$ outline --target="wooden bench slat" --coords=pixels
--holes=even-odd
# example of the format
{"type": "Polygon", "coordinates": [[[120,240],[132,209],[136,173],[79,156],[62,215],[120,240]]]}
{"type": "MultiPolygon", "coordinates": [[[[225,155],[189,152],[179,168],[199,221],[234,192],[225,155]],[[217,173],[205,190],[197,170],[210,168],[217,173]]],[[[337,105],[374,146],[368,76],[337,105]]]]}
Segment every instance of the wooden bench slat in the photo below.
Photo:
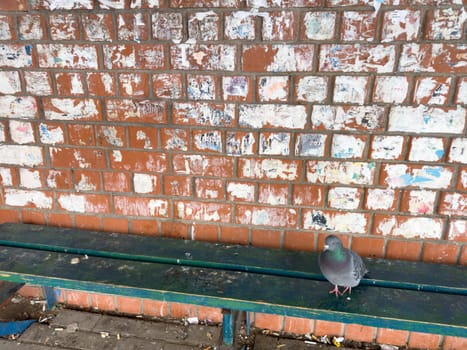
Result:
{"type": "MultiPolygon", "coordinates": [[[[324,280],[317,263],[318,253],[281,250],[275,250],[244,246],[216,244],[213,250],[213,243],[123,234],[97,232],[72,229],[23,224],[1,224],[0,229],[0,245],[34,248],[55,251],[66,251],[85,255],[117,258],[131,260],[177,264],[188,266],[206,267],[237,271],[246,271],[273,275],[297,277],[318,280],[324,280]]],[[[360,284],[367,285],[458,294],[467,296],[467,269],[460,266],[391,260],[375,259],[364,259],[371,273],[360,284]]]]}
{"type": "Polygon", "coordinates": [[[338,298],[328,294],[329,283],[315,280],[204,268],[107,258],[78,256],[80,260],[79,264],[72,264],[71,259],[77,256],[73,254],[61,253],[2,246],[0,250],[0,278],[11,282],[24,283],[146,298],[257,312],[284,314],[290,316],[315,318],[327,320],[407,330],[467,337],[467,297],[458,295],[362,286],[354,290],[350,299],[338,298]]]}

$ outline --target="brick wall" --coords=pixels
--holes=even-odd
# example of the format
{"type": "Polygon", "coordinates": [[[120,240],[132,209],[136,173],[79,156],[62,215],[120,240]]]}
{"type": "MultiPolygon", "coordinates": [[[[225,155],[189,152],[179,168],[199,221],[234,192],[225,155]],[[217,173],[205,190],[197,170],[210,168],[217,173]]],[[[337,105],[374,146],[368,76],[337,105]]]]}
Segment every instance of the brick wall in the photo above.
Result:
{"type": "Polygon", "coordinates": [[[101,230],[151,234],[192,239],[238,243],[279,248],[317,250],[330,230],[339,233],[349,246],[364,256],[467,264],[467,150],[466,121],[467,87],[466,2],[461,0],[276,0],[1,0],[0,5],[0,221],[14,221],[101,230]]]}

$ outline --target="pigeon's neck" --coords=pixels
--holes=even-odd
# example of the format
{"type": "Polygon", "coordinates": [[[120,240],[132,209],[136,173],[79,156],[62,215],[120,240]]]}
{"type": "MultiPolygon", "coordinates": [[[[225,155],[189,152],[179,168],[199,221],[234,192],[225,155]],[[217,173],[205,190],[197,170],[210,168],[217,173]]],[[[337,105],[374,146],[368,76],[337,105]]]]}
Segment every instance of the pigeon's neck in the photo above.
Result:
{"type": "Polygon", "coordinates": [[[331,252],[334,260],[339,261],[344,261],[346,258],[345,251],[342,249],[336,249],[332,251],[331,252]]]}

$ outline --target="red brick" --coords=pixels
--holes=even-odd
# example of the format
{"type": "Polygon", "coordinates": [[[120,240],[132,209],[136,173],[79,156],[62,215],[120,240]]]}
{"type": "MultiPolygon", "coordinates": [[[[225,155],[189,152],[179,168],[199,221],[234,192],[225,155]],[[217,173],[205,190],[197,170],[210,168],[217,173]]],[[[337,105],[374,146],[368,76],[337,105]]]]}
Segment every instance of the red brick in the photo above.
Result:
{"type": "Polygon", "coordinates": [[[82,308],[87,308],[90,306],[89,299],[89,293],[85,292],[78,291],[66,290],[67,291],[63,291],[65,295],[66,304],[82,308]]]}
{"type": "Polygon", "coordinates": [[[376,328],[372,327],[355,324],[347,324],[345,327],[345,338],[355,341],[373,343],[376,336],[376,328]]]}
{"type": "Polygon", "coordinates": [[[111,156],[111,165],[112,169],[140,172],[155,172],[162,173],[167,170],[168,163],[166,154],[162,153],[135,151],[129,151],[125,150],[119,151],[114,150],[111,156]]]}
{"type": "Polygon", "coordinates": [[[323,206],[324,202],[324,187],[317,185],[293,185],[293,204],[303,206],[311,206],[318,207],[323,206]]]}
{"type": "Polygon", "coordinates": [[[177,42],[182,40],[184,27],[182,13],[173,11],[168,13],[162,12],[157,12],[153,13],[151,18],[153,33],[152,35],[154,40],[172,40],[177,42]]]}
{"type": "Polygon", "coordinates": [[[75,169],[83,168],[102,169],[106,168],[106,159],[104,152],[100,150],[84,149],[69,148],[59,147],[50,148],[51,163],[54,168],[77,168],[75,169]]]}
{"type": "Polygon", "coordinates": [[[253,229],[251,237],[251,244],[256,247],[273,248],[280,248],[281,240],[281,232],[274,230],[267,230],[253,229]]]}
{"type": "Polygon", "coordinates": [[[39,286],[28,285],[24,285],[17,293],[25,297],[34,298],[42,298],[44,297],[43,288],[39,286]]]}
{"type": "Polygon", "coordinates": [[[467,242],[467,220],[461,219],[451,219],[449,222],[448,235],[448,239],[452,241],[463,242],[467,242]]]}
{"type": "Polygon", "coordinates": [[[46,219],[44,213],[42,212],[37,211],[33,210],[22,210],[21,213],[22,220],[20,221],[23,223],[29,224],[44,225],[46,224],[46,219]]]}
{"type": "Polygon", "coordinates": [[[274,205],[288,205],[288,185],[284,184],[273,184],[269,183],[265,184],[261,183],[258,186],[258,202],[260,203],[274,205]]]}
{"type": "Polygon", "coordinates": [[[0,11],[26,11],[27,9],[27,1],[25,0],[2,0],[0,4],[0,11]]]}
{"type": "Polygon", "coordinates": [[[22,15],[18,17],[18,26],[19,36],[21,40],[44,40],[45,38],[46,26],[44,17],[40,15],[32,15],[28,14],[26,15],[22,15]]]}
{"type": "Polygon", "coordinates": [[[247,245],[249,242],[249,232],[248,228],[242,227],[233,226],[221,225],[220,230],[220,241],[224,243],[231,244],[236,244],[247,245]]]}
{"type": "Polygon", "coordinates": [[[236,214],[236,223],[239,224],[261,226],[287,227],[294,228],[297,226],[298,215],[296,210],[287,208],[277,207],[258,206],[248,205],[237,205],[236,214]]]}
{"type": "Polygon", "coordinates": [[[158,148],[158,129],[154,127],[136,126],[128,126],[128,130],[130,146],[132,148],[150,149],[154,149],[158,148]]]}
{"type": "Polygon", "coordinates": [[[126,218],[122,218],[104,217],[103,219],[102,217],[102,222],[103,230],[107,232],[128,233],[129,229],[128,228],[128,219],[126,218]]]}
{"type": "Polygon", "coordinates": [[[457,189],[462,190],[467,190],[467,167],[462,167],[459,169],[458,176],[457,189]]]}
{"type": "Polygon", "coordinates": [[[236,64],[236,59],[235,61],[237,47],[235,45],[219,44],[186,44],[184,45],[172,45],[170,48],[170,53],[171,69],[178,70],[196,70],[211,71],[215,70],[226,71],[234,71],[236,64]]]}
{"type": "Polygon", "coordinates": [[[315,49],[314,45],[310,44],[292,45],[279,44],[277,45],[245,45],[243,49],[242,58],[242,70],[245,72],[281,72],[285,71],[300,72],[309,72],[313,70],[313,58],[315,49]],[[287,62],[287,66],[280,58],[284,55],[294,57],[294,60],[287,62]]]}
{"type": "Polygon", "coordinates": [[[161,225],[161,233],[163,237],[175,238],[180,239],[188,239],[189,225],[179,222],[162,222],[161,225]]]}
{"type": "Polygon", "coordinates": [[[73,180],[75,190],[78,192],[97,191],[101,191],[101,179],[100,172],[83,170],[77,170],[73,172],[74,182],[73,180]]]}
{"type": "Polygon", "coordinates": [[[158,227],[157,222],[153,219],[132,219],[131,222],[131,226],[130,233],[136,234],[149,235],[155,236],[158,232],[158,227]]]}
{"type": "Polygon", "coordinates": [[[439,213],[444,215],[455,216],[465,216],[467,212],[467,194],[463,193],[443,192],[441,195],[440,202],[439,213]]]}
{"type": "Polygon", "coordinates": [[[301,25],[302,38],[310,40],[331,40],[335,38],[336,32],[335,28],[336,26],[336,12],[324,11],[315,11],[311,12],[306,12],[304,16],[301,25]]]}
{"type": "Polygon", "coordinates": [[[467,338],[465,337],[461,337],[445,336],[443,347],[442,349],[445,350],[455,350],[466,349],[467,347],[467,338]]]}
{"type": "Polygon", "coordinates": [[[192,192],[192,178],[187,176],[176,176],[164,175],[164,194],[167,195],[181,197],[185,196],[187,197],[191,196],[192,192]]]}
{"type": "Polygon", "coordinates": [[[164,199],[141,197],[119,196],[114,196],[114,209],[115,213],[119,215],[132,216],[139,216],[162,217],[168,217],[170,211],[169,202],[164,199]]]}
{"type": "MultiPolygon", "coordinates": [[[[2,29],[2,32],[0,36],[0,40],[12,40],[16,39],[16,34],[14,28],[14,18],[11,16],[0,16],[0,25],[2,29]]],[[[1,7],[4,4],[0,4],[1,7]]]]}
{"type": "Polygon", "coordinates": [[[227,198],[229,201],[240,202],[253,202],[255,199],[255,193],[256,191],[254,183],[242,182],[228,182],[227,187],[227,198]]]}
{"type": "Polygon", "coordinates": [[[414,104],[447,104],[451,88],[452,82],[452,77],[419,77],[415,79],[414,98],[414,104]]]}
{"type": "Polygon", "coordinates": [[[44,68],[78,69],[88,70],[89,69],[98,69],[98,56],[97,47],[94,45],[66,44],[37,44],[36,47],[39,67],[44,68]],[[62,58],[57,61],[56,57],[62,58]]]}
{"type": "Polygon", "coordinates": [[[7,209],[0,209],[0,223],[16,223],[20,222],[19,217],[19,211],[15,210],[7,209]]]}
{"type": "Polygon", "coordinates": [[[101,125],[97,127],[97,137],[98,145],[106,147],[110,147],[114,148],[119,147],[127,147],[126,136],[126,132],[125,127],[121,126],[111,125],[101,125]]]}
{"type": "Polygon", "coordinates": [[[104,172],[103,175],[104,190],[110,192],[129,192],[130,188],[130,179],[129,174],[121,172],[104,172]]]}
{"type": "Polygon", "coordinates": [[[163,150],[176,150],[187,151],[189,146],[190,135],[188,130],[184,129],[179,129],[165,128],[161,130],[161,142],[163,150]]]}
{"type": "Polygon", "coordinates": [[[122,44],[118,45],[107,45],[103,47],[104,55],[104,65],[106,69],[132,69],[137,66],[139,69],[158,70],[165,69],[165,61],[164,46],[160,44],[122,44]]]}
{"type": "Polygon", "coordinates": [[[79,20],[78,16],[70,13],[66,13],[64,14],[51,14],[49,18],[50,35],[52,40],[79,40],[79,20]]]}
{"type": "Polygon", "coordinates": [[[286,180],[290,181],[297,180],[301,174],[302,164],[300,161],[284,159],[277,159],[271,158],[267,159],[259,158],[240,158],[238,161],[238,176],[245,178],[279,180],[286,180]]]}
{"type": "Polygon", "coordinates": [[[363,256],[380,258],[383,257],[383,254],[385,242],[383,238],[369,237],[352,237],[352,244],[351,248],[359,254],[363,256]]]}
{"type": "Polygon", "coordinates": [[[219,240],[218,226],[216,225],[194,224],[191,228],[191,232],[190,234],[192,239],[201,241],[214,242],[218,242],[219,240]]]}
{"type": "Polygon", "coordinates": [[[177,174],[183,175],[206,176],[222,177],[225,178],[233,177],[233,159],[228,157],[210,156],[174,154],[172,160],[173,171],[177,174]]]}
{"type": "Polygon", "coordinates": [[[133,99],[134,100],[123,99],[119,100],[111,99],[106,100],[106,108],[108,120],[115,122],[133,122],[144,123],[167,124],[167,106],[165,102],[146,100],[141,100],[133,99]]]}
{"type": "Polygon", "coordinates": [[[415,348],[431,350],[438,350],[442,337],[441,335],[415,332],[411,331],[409,338],[408,346],[411,348],[415,348]]]}
{"type": "Polygon", "coordinates": [[[148,96],[149,92],[148,79],[148,75],[141,73],[120,73],[118,76],[120,95],[126,97],[143,97],[148,96]]]}
{"type": "Polygon", "coordinates": [[[226,223],[230,223],[232,219],[232,210],[231,205],[214,202],[205,202],[183,201],[177,201],[174,203],[175,211],[175,218],[184,220],[205,221],[219,222],[226,223]]]}
{"type": "Polygon", "coordinates": [[[438,73],[448,73],[465,72],[464,60],[463,59],[467,52],[467,48],[458,45],[450,44],[432,44],[424,43],[420,44],[416,43],[413,43],[404,45],[402,51],[399,63],[399,71],[404,72],[430,72],[435,71],[438,73]],[[449,61],[449,65],[445,63],[449,61]]]}
{"type": "Polygon", "coordinates": [[[287,249],[292,250],[315,251],[315,234],[301,231],[286,231],[284,235],[284,248],[287,249]]]}
{"type": "Polygon", "coordinates": [[[284,323],[284,332],[291,333],[299,335],[304,334],[309,334],[312,330],[314,325],[314,321],[310,319],[291,317],[285,316],[284,323]]]}
{"type": "Polygon", "coordinates": [[[193,317],[197,316],[196,309],[197,308],[195,305],[176,303],[171,303],[169,304],[170,312],[170,316],[171,316],[175,318],[184,318],[193,317]]]}
{"type": "Polygon", "coordinates": [[[115,34],[113,29],[112,16],[111,14],[87,14],[82,16],[82,20],[84,31],[84,39],[88,41],[115,41],[115,34]]]}
{"type": "Polygon", "coordinates": [[[126,297],[120,296],[116,296],[116,304],[118,305],[117,309],[118,311],[126,314],[135,315],[140,315],[142,310],[142,300],[139,298],[126,297]]]}
{"type": "Polygon", "coordinates": [[[84,93],[83,82],[82,75],[78,73],[55,73],[55,78],[57,86],[57,93],[62,96],[68,96],[83,95],[84,93]]]}
{"type": "Polygon", "coordinates": [[[441,9],[429,10],[427,11],[425,28],[425,38],[431,40],[449,40],[462,39],[463,35],[462,29],[464,12],[462,8],[455,8],[451,7],[441,9]]]}
{"type": "Polygon", "coordinates": [[[424,245],[422,259],[424,261],[437,263],[456,264],[459,251],[459,247],[455,245],[449,244],[428,242],[424,242],[424,245]]]}
{"type": "Polygon", "coordinates": [[[92,96],[116,96],[116,85],[114,76],[112,73],[104,72],[93,72],[91,73],[87,73],[87,82],[89,94],[92,96]]]}
{"type": "Polygon", "coordinates": [[[91,305],[90,306],[95,309],[97,310],[104,311],[116,311],[117,307],[116,306],[116,296],[112,295],[100,294],[90,294],[91,305]]]}
{"type": "Polygon", "coordinates": [[[467,245],[465,245],[462,247],[462,251],[460,255],[458,263],[461,265],[466,266],[467,266],[467,245]]]}
{"type": "Polygon", "coordinates": [[[220,25],[220,14],[213,12],[203,12],[201,16],[198,15],[198,13],[193,13],[188,15],[188,37],[197,41],[211,41],[219,39],[220,25]]]}
{"type": "Polygon", "coordinates": [[[418,187],[430,189],[444,189],[449,188],[452,181],[452,176],[455,170],[449,166],[438,167],[440,166],[416,165],[401,166],[397,164],[384,164],[381,169],[379,182],[382,186],[397,187],[418,187]]]}
{"type": "Polygon", "coordinates": [[[143,313],[145,316],[156,317],[164,317],[168,315],[168,303],[155,300],[145,299],[143,299],[143,313]]]}
{"type": "Polygon", "coordinates": [[[378,329],[376,341],[378,343],[379,343],[402,346],[406,344],[408,339],[409,333],[408,331],[388,329],[384,328],[379,328],[381,329],[378,329]]]}
{"type": "Polygon", "coordinates": [[[211,179],[197,178],[195,181],[195,193],[198,198],[211,199],[221,199],[225,198],[224,183],[221,179],[211,179]]]}
{"type": "Polygon", "coordinates": [[[139,12],[137,13],[124,13],[118,14],[117,21],[118,40],[123,41],[134,41],[139,42],[148,40],[149,34],[148,16],[144,13],[139,12]]]}
{"type": "Polygon", "coordinates": [[[59,213],[49,213],[48,216],[48,225],[53,226],[60,227],[64,227],[68,228],[73,227],[73,218],[69,215],[71,214],[59,213]]]}
{"type": "Polygon", "coordinates": [[[320,320],[316,320],[315,322],[314,333],[315,335],[320,336],[326,335],[330,338],[333,336],[340,336],[344,334],[344,328],[342,323],[337,322],[333,322],[320,320]]]}
{"type": "Polygon", "coordinates": [[[100,231],[102,230],[101,225],[101,219],[100,217],[85,215],[75,215],[75,224],[76,228],[87,230],[100,231]]]}
{"type": "Polygon", "coordinates": [[[105,195],[95,194],[75,194],[61,193],[57,195],[57,200],[60,208],[64,210],[77,212],[84,213],[110,213],[110,202],[109,197],[105,195]]]}
{"type": "Polygon", "coordinates": [[[416,261],[420,260],[420,256],[422,247],[422,242],[414,242],[403,240],[405,241],[392,240],[388,240],[386,250],[386,258],[389,259],[407,260],[412,261],[416,261]]]}
{"type": "Polygon", "coordinates": [[[420,23],[421,16],[420,11],[415,11],[403,9],[403,10],[388,11],[384,13],[382,33],[382,41],[384,42],[400,40],[412,41],[417,39],[420,23]]]}
{"type": "Polygon", "coordinates": [[[266,329],[274,331],[282,331],[283,324],[284,320],[284,316],[267,314],[257,313],[255,313],[254,320],[254,326],[257,328],[262,329],[266,329]]]}
{"type": "Polygon", "coordinates": [[[94,125],[76,124],[73,125],[67,125],[68,141],[70,145],[85,146],[90,146],[95,145],[96,141],[95,140],[95,136],[94,125]]]}
{"type": "Polygon", "coordinates": [[[215,322],[219,323],[222,322],[223,318],[222,310],[218,308],[202,306],[198,306],[197,309],[198,318],[202,321],[215,322]]]}

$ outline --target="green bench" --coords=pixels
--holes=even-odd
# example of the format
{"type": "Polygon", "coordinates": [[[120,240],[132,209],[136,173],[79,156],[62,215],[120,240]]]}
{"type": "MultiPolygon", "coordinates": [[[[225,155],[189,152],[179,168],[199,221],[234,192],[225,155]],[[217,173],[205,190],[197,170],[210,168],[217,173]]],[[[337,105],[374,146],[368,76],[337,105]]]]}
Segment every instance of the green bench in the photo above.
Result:
{"type": "MultiPolygon", "coordinates": [[[[467,337],[467,268],[458,266],[377,259],[364,259],[370,273],[352,293],[350,299],[327,294],[332,285],[323,279],[317,263],[318,253],[280,250],[133,235],[89,231],[24,224],[1,224],[0,229],[0,280],[45,286],[50,293],[50,288],[61,288],[215,307],[230,310],[275,314],[421,332],[467,337]]],[[[230,313],[226,311],[223,322],[224,343],[231,344],[234,336],[233,319],[230,313]]]]}

